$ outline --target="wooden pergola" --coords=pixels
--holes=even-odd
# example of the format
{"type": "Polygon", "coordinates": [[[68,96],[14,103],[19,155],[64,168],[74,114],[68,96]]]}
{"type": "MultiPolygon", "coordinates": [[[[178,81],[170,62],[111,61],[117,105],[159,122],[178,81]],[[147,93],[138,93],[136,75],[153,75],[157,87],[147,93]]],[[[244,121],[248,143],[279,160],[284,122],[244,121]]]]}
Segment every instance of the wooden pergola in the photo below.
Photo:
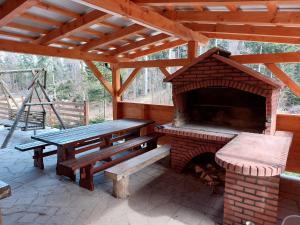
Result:
{"type": "MultiPolygon", "coordinates": [[[[122,95],[126,90],[142,68],[151,67],[158,67],[166,77],[171,76],[166,67],[173,67],[184,66],[197,56],[199,46],[206,45],[211,38],[294,44],[300,44],[300,1],[292,0],[173,0],[62,0],[1,0],[0,5],[0,50],[5,51],[77,59],[83,60],[103,85],[113,98],[113,113],[115,118],[124,116],[124,109],[119,109],[122,95]],[[142,61],[138,61],[137,58],[182,45],[188,45],[188,57],[184,59],[173,59],[142,61]],[[112,70],[112,83],[108,82],[94,64],[97,61],[110,63],[112,70]],[[134,69],[125,82],[121,82],[120,72],[121,68],[130,68],[134,69]]],[[[300,52],[283,53],[252,55],[234,55],[230,58],[242,64],[263,64],[298,96],[300,97],[300,87],[283,71],[275,64],[282,63],[300,63],[300,52]]],[[[299,117],[289,117],[289,123],[300,121],[299,117]]],[[[144,106],[143,110],[159,110],[154,106],[144,106]]],[[[150,112],[142,114],[151,117],[150,112]]],[[[300,143],[300,136],[294,139],[300,143]]],[[[291,125],[290,130],[297,129],[291,125]]],[[[300,157],[296,156],[300,162],[300,157]]],[[[286,117],[282,120],[287,121],[286,117]]]]}

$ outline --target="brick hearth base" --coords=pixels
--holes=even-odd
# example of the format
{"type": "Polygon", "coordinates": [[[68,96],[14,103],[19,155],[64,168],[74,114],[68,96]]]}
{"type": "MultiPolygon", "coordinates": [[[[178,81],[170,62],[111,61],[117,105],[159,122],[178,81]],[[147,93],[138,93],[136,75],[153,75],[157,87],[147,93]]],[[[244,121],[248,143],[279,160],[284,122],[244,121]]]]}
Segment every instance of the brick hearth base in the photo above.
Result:
{"type": "Polygon", "coordinates": [[[215,153],[226,143],[222,142],[218,142],[212,143],[214,142],[208,142],[204,140],[199,140],[190,138],[182,137],[184,138],[178,137],[174,137],[174,135],[171,139],[171,165],[172,169],[173,169],[178,172],[181,172],[188,163],[189,162],[195,157],[200,155],[200,154],[208,152],[215,153]]]}
{"type": "Polygon", "coordinates": [[[226,174],[226,178],[224,200],[224,225],[243,224],[247,221],[251,221],[256,225],[275,225],[277,222],[277,216],[279,193],[279,184],[280,180],[279,176],[269,177],[261,177],[247,176],[234,173],[227,171],[226,174]]]}

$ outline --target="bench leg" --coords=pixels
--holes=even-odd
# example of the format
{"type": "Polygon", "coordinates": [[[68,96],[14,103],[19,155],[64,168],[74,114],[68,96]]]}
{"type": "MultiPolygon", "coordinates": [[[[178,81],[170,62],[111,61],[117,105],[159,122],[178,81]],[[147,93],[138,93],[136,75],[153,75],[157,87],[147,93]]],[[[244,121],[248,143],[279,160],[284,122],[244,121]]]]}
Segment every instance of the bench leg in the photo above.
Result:
{"type": "Polygon", "coordinates": [[[2,215],[1,210],[0,208],[0,225],[3,225],[2,215]]]}
{"type": "Polygon", "coordinates": [[[113,196],[114,196],[119,199],[126,199],[129,195],[128,185],[129,183],[129,176],[125,177],[120,180],[113,180],[113,196]]]}
{"type": "Polygon", "coordinates": [[[44,168],[43,156],[43,152],[44,148],[38,148],[34,149],[34,157],[33,155],[34,161],[34,166],[39,168],[43,170],[44,168]]]}
{"type": "Polygon", "coordinates": [[[63,175],[69,177],[72,181],[76,181],[76,175],[74,171],[70,170],[59,165],[59,163],[66,160],[73,159],[75,158],[75,152],[73,147],[68,148],[58,147],[57,152],[57,161],[56,174],[59,175],[63,175]]]}
{"type": "Polygon", "coordinates": [[[94,190],[93,173],[93,166],[91,165],[89,165],[80,169],[80,179],[79,184],[80,186],[89,190],[92,191],[94,190]]]}

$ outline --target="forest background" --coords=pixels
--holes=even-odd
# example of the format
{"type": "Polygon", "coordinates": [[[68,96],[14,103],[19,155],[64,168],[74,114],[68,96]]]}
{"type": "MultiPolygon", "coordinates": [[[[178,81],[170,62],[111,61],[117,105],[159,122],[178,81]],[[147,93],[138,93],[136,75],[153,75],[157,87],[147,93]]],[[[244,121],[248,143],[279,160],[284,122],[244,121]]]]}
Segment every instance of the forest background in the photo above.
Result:
{"type": "MultiPolygon", "coordinates": [[[[0,71],[39,68],[45,68],[47,71],[47,89],[49,94],[53,100],[62,101],[88,101],[90,106],[90,118],[93,120],[99,120],[110,119],[112,114],[111,96],[106,91],[83,61],[49,57],[0,52],[0,71]]],[[[123,101],[140,102],[147,103],[172,105],[171,85],[163,82],[164,75],[156,68],[148,68],[140,71],[138,75],[129,88],[122,96],[123,101]]],[[[229,51],[233,54],[254,54],[284,52],[295,52],[300,51],[300,46],[294,45],[251,42],[237,41],[212,39],[208,46],[198,48],[200,55],[212,47],[217,47],[225,49],[229,51]]],[[[8,85],[11,92],[17,97],[26,95],[26,88],[32,78],[31,74],[5,74],[1,77],[8,85]]],[[[279,112],[283,112],[296,114],[300,114],[300,99],[296,96],[286,87],[281,93],[279,112]]],[[[139,60],[147,60],[180,58],[184,58],[187,54],[187,50],[186,46],[181,46],[142,58],[139,60]]],[[[279,66],[300,86],[300,64],[280,64],[279,66]]],[[[111,71],[108,64],[96,63],[97,66],[108,81],[111,81],[111,71]]],[[[248,65],[252,68],[265,75],[276,79],[263,65],[248,65]]],[[[125,69],[121,71],[121,77],[122,81],[126,80],[132,69],[125,69]]],[[[175,72],[177,68],[169,68],[169,72],[175,72]]]]}

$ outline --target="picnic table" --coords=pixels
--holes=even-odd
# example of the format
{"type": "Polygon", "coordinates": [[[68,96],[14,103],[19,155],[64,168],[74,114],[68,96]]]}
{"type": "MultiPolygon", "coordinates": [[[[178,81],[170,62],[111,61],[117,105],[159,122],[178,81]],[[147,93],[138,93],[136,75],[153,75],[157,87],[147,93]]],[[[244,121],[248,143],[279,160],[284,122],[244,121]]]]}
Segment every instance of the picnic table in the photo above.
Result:
{"type": "Polygon", "coordinates": [[[53,132],[32,136],[32,139],[47,143],[53,145],[57,146],[57,166],[56,170],[58,175],[63,175],[67,176],[73,180],[77,179],[76,178],[75,174],[64,170],[59,164],[64,161],[74,159],[75,155],[92,149],[98,148],[103,148],[111,145],[115,142],[119,140],[132,138],[140,136],[140,129],[154,122],[150,120],[128,119],[121,119],[101,123],[84,126],[53,132]]]}

